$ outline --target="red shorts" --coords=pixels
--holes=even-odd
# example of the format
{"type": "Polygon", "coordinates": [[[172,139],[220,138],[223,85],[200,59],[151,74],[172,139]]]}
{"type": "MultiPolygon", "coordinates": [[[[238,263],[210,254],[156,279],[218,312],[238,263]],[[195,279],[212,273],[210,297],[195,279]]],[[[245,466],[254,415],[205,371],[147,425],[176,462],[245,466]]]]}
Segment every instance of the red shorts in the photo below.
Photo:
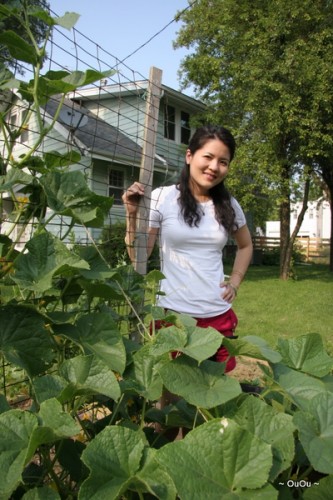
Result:
{"type": "MultiPolygon", "coordinates": [[[[208,318],[194,318],[197,322],[197,326],[203,328],[213,327],[223,335],[227,337],[233,337],[238,321],[236,314],[231,308],[227,312],[220,315],[208,318]]],[[[230,357],[227,349],[222,345],[215,354],[210,359],[217,362],[226,362],[226,367],[225,372],[230,372],[236,367],[236,361],[235,357],[230,357]]],[[[163,321],[157,320],[155,323],[155,329],[157,330],[163,327],[172,325],[163,321]]],[[[178,352],[172,353],[175,358],[178,352]]]]}
{"type": "MultiPolygon", "coordinates": [[[[233,337],[238,321],[237,317],[235,313],[231,308],[227,312],[217,316],[208,318],[195,318],[197,321],[197,326],[202,328],[213,327],[223,335],[227,337],[233,337]]],[[[227,349],[222,345],[211,359],[217,362],[226,362],[226,367],[225,372],[229,372],[233,370],[236,365],[236,361],[235,357],[230,357],[227,349]]]]}

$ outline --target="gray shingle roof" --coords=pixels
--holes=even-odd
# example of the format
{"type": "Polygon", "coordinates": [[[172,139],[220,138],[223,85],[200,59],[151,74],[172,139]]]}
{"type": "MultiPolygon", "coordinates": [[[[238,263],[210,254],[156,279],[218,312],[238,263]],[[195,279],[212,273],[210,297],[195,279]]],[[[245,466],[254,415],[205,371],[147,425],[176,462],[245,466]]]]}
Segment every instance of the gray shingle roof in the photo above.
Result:
{"type": "MultiPolygon", "coordinates": [[[[141,159],[142,149],[136,142],[132,140],[115,127],[109,124],[85,108],[66,98],[57,121],[68,130],[69,134],[78,139],[92,155],[97,154],[104,155],[115,160],[130,162],[139,164],[141,159]]],[[[59,98],[53,96],[44,107],[45,111],[53,117],[57,109],[59,102],[59,98]]],[[[155,158],[155,164],[162,165],[162,162],[155,158]]]]}

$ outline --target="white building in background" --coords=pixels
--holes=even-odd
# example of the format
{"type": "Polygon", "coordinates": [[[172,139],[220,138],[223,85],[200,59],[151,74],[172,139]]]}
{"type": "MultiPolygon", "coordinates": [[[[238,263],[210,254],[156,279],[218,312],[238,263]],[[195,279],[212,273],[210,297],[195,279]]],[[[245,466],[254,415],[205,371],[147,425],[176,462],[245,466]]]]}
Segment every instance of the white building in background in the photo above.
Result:
{"type": "MultiPolygon", "coordinates": [[[[298,233],[298,237],[321,238],[330,238],[330,233],[331,229],[330,225],[331,215],[329,201],[317,200],[308,202],[308,208],[304,216],[303,222],[298,233]]],[[[273,237],[280,238],[280,221],[266,221],[266,237],[273,237]]],[[[298,216],[302,208],[302,202],[298,202],[291,205],[291,210],[290,229],[292,233],[296,225],[298,216]]]]}

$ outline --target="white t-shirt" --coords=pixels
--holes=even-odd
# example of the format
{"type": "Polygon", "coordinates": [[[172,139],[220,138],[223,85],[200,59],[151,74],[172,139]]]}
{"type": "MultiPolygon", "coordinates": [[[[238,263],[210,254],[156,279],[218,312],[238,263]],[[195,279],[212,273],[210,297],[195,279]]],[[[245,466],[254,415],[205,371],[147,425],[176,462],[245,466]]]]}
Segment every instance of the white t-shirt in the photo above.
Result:
{"type": "MultiPolygon", "coordinates": [[[[158,305],[162,307],[199,318],[213,317],[223,313],[230,309],[231,305],[222,299],[220,283],[224,281],[224,274],[222,258],[222,251],[228,239],[228,234],[224,227],[219,224],[215,218],[214,206],[212,201],[200,204],[203,213],[198,227],[191,227],[183,221],[178,200],[179,192],[175,185],[153,189],[150,211],[150,227],[159,228],[159,235],[161,270],[165,277],[161,282],[161,290],[165,295],[159,296],[158,305]]],[[[236,214],[236,222],[239,228],[246,224],[244,213],[236,200],[231,197],[231,202],[236,214]]]]}

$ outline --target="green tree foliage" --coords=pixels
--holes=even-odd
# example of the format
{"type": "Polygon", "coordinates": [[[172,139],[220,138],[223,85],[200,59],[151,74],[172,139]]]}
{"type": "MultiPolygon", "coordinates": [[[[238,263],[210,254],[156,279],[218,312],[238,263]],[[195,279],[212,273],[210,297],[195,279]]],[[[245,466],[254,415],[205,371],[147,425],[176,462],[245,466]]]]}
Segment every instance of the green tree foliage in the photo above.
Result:
{"type": "Polygon", "coordinates": [[[333,10],[331,1],[296,0],[292,3],[285,0],[269,1],[198,0],[182,16],[183,23],[174,46],[188,48],[190,52],[183,60],[181,68],[183,86],[193,85],[198,95],[208,103],[209,108],[206,120],[223,122],[238,135],[239,154],[231,175],[233,185],[246,207],[263,209],[261,198],[267,196],[279,203],[281,226],[281,278],[287,278],[290,264],[290,197],[293,191],[293,178],[308,180],[315,168],[333,190],[330,173],[332,169],[333,121],[332,67],[333,63],[333,10]]]}
{"type": "MultiPolygon", "coordinates": [[[[21,36],[27,43],[32,44],[33,42],[29,32],[25,28],[25,21],[24,16],[41,9],[47,10],[49,7],[49,3],[45,0],[1,0],[1,4],[7,7],[12,13],[12,15],[0,15],[0,31],[10,30],[21,36]],[[25,6],[25,11],[22,10],[22,6],[25,6]]],[[[45,39],[48,27],[39,17],[31,16],[29,20],[31,33],[35,42],[39,44],[45,39]]],[[[0,62],[4,64],[5,66],[16,70],[20,73],[24,73],[24,69],[17,59],[12,56],[5,45],[0,43],[0,62]]]]}

